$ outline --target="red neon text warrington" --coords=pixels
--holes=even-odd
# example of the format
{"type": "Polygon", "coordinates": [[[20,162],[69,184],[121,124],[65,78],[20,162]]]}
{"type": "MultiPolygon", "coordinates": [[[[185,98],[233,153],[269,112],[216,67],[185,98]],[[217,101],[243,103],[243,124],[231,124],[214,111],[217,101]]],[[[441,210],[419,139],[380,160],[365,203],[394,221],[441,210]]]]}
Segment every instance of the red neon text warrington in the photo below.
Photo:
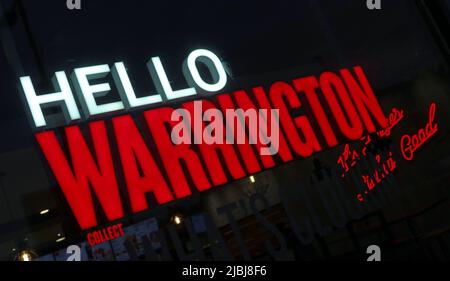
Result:
{"type": "MultiPolygon", "coordinates": [[[[114,117],[109,122],[101,121],[89,122],[85,131],[78,124],[62,129],[65,142],[59,142],[56,130],[35,133],[37,140],[81,228],[88,229],[96,226],[98,222],[94,200],[98,202],[108,222],[125,217],[123,194],[127,196],[132,214],[149,209],[148,194],[153,196],[158,205],[191,195],[194,189],[201,192],[292,160],[296,158],[307,157],[324,149],[333,147],[344,141],[359,140],[362,136],[387,127],[388,123],[362,69],[359,65],[351,70],[343,69],[338,72],[324,72],[319,77],[311,76],[295,79],[290,82],[275,82],[268,89],[253,87],[251,95],[242,89],[231,94],[220,94],[209,100],[202,100],[202,110],[214,108],[224,111],[228,109],[278,109],[280,128],[278,153],[274,155],[261,155],[257,152],[263,143],[249,144],[173,144],[169,130],[177,123],[170,120],[174,107],[164,107],[144,111],[141,118],[134,118],[129,114],[114,117]],[[126,185],[126,192],[120,193],[117,174],[119,169],[126,185]],[[116,153],[121,162],[112,161],[116,153]],[[108,132],[114,136],[113,140],[108,137],[108,132]]],[[[180,105],[184,109],[193,110],[193,100],[180,105]]],[[[245,130],[244,124],[234,122],[235,131],[245,130]]]]}

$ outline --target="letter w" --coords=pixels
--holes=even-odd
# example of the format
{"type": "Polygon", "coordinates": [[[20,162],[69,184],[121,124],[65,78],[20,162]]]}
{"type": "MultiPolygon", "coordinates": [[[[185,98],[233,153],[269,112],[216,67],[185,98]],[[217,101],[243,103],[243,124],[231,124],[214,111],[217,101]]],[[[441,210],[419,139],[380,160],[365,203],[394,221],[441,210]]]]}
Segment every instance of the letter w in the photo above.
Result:
{"type": "Polygon", "coordinates": [[[110,148],[104,122],[98,121],[89,124],[95,155],[97,159],[97,164],[94,159],[78,126],[72,126],[65,128],[67,142],[73,169],[73,171],[58,141],[54,131],[50,131],[39,133],[35,135],[40,146],[62,190],[64,195],[70,206],[81,228],[86,229],[96,226],[97,222],[92,195],[89,186],[93,189],[104,212],[109,221],[123,217],[123,211],[114,169],[112,162],[110,148]]]}

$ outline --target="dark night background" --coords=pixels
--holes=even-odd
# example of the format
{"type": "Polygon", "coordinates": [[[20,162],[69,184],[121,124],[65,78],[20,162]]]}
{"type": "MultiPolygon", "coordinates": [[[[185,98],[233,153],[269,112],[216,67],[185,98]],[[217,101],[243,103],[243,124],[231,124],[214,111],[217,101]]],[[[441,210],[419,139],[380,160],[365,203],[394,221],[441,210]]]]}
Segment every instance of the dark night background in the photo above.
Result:
{"type": "MultiPolygon", "coordinates": [[[[145,65],[151,56],[160,56],[175,89],[186,86],[180,66],[192,49],[203,48],[214,51],[231,70],[233,80],[223,92],[236,90],[245,85],[256,85],[358,65],[362,66],[386,113],[394,106],[403,108],[411,116],[400,130],[410,132],[422,125],[430,102],[437,102],[441,129],[433,144],[410,167],[397,172],[398,183],[402,188],[415,186],[414,191],[405,190],[395,201],[380,209],[370,211],[368,216],[353,222],[323,238],[318,238],[312,245],[293,245],[303,259],[359,258],[364,246],[374,243],[385,243],[384,234],[389,233],[389,258],[404,260],[413,259],[450,260],[450,205],[447,201],[450,159],[448,140],[449,110],[449,56],[448,41],[450,1],[381,0],[382,10],[367,10],[366,0],[224,1],[114,1],[82,0],[82,10],[68,10],[65,0],[34,1],[30,0],[0,0],[0,176],[0,259],[11,259],[20,248],[34,248],[38,255],[48,254],[71,242],[80,243],[79,234],[70,224],[65,206],[58,194],[58,187],[36,144],[18,89],[20,76],[30,76],[39,92],[52,92],[49,82],[55,71],[65,70],[68,75],[75,68],[124,61],[137,93],[145,94],[155,90],[145,65]],[[39,216],[39,210],[50,208],[49,219],[39,216]],[[55,243],[56,238],[65,235],[68,239],[62,245],[55,243]],[[380,227],[371,214],[382,218],[380,227]]],[[[274,190],[266,194],[275,208],[289,196],[288,186],[303,181],[308,182],[314,163],[307,159],[267,172],[274,183],[274,190]]],[[[230,198],[239,199],[239,194],[225,194],[220,190],[203,198],[195,198],[179,207],[189,215],[214,209],[230,198]]],[[[336,156],[342,148],[317,156],[324,165],[335,165],[336,156]]],[[[268,254],[256,249],[255,259],[266,259],[268,254]]],[[[161,217],[167,220],[171,211],[161,211],[161,217]]],[[[303,211],[295,210],[300,217],[303,211]]],[[[248,183],[236,183],[239,187],[248,183]]]]}

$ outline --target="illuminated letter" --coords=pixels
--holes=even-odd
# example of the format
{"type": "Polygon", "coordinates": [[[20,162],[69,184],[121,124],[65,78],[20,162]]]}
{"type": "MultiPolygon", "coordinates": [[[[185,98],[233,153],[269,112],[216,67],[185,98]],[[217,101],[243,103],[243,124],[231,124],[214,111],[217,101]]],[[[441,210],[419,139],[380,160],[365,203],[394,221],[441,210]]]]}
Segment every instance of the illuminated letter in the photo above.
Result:
{"type": "Polygon", "coordinates": [[[100,65],[75,69],[71,77],[73,81],[86,117],[91,117],[89,116],[124,109],[124,104],[120,101],[99,105],[95,102],[95,97],[105,96],[111,89],[108,83],[104,83],[93,85],[89,85],[89,79],[105,78],[110,71],[109,66],[105,64],[104,65],[100,65]]]}
{"type": "Polygon", "coordinates": [[[169,188],[144,141],[131,116],[127,115],[113,118],[113,124],[120,156],[127,186],[132,209],[134,213],[142,211],[148,208],[147,202],[145,194],[149,192],[153,193],[158,204],[164,204],[174,199],[169,188]]]}
{"type": "Polygon", "coordinates": [[[348,69],[343,69],[340,71],[344,81],[349,90],[355,105],[358,110],[367,130],[367,133],[372,133],[376,131],[375,125],[370,117],[369,112],[377,122],[380,127],[384,129],[388,126],[388,121],[384,114],[362,69],[359,65],[353,68],[358,82],[357,82],[348,69]]]}
{"type": "Polygon", "coordinates": [[[112,70],[112,74],[120,95],[125,104],[127,108],[147,105],[157,103],[162,101],[161,95],[154,95],[143,97],[137,98],[134,90],[132,86],[124,65],[123,62],[118,62],[114,64],[112,70]]]}
{"type": "Polygon", "coordinates": [[[224,68],[219,58],[212,52],[208,50],[202,49],[192,51],[183,65],[183,72],[190,86],[194,87],[196,85],[202,89],[208,92],[217,92],[223,89],[227,82],[227,76],[224,68]],[[197,60],[201,62],[207,66],[215,83],[211,84],[204,81],[201,77],[196,65],[197,60]]]}
{"type": "Polygon", "coordinates": [[[170,100],[198,94],[197,93],[194,87],[174,91],[171,86],[165,71],[162,65],[161,61],[159,57],[152,57],[151,60],[146,64],[149,70],[153,81],[154,81],[156,87],[159,94],[164,94],[170,100]]]}
{"type": "MultiPolygon", "coordinates": [[[[205,100],[197,101],[184,103],[183,107],[189,111],[191,116],[194,115],[199,115],[198,120],[192,120],[190,126],[198,126],[198,131],[203,132],[203,138],[205,138],[203,142],[197,142],[200,153],[206,163],[206,168],[210,175],[214,185],[219,185],[227,182],[227,178],[224,171],[224,168],[220,160],[220,155],[231,176],[235,179],[241,178],[245,176],[245,173],[240,163],[234,147],[225,143],[223,131],[223,116],[221,111],[217,109],[213,103],[205,100]],[[214,131],[214,137],[210,136],[206,137],[207,134],[211,134],[210,130],[213,123],[216,124],[214,131]],[[208,126],[206,121],[212,121],[208,126]],[[201,118],[202,114],[204,117],[203,121],[201,118]],[[197,123],[199,124],[192,125],[192,123],[197,123]]],[[[193,135],[197,139],[202,138],[202,133],[193,135]]]]}
{"type": "Polygon", "coordinates": [[[168,133],[166,125],[172,127],[177,123],[171,120],[171,116],[174,109],[166,107],[145,111],[144,116],[156,146],[158,150],[172,186],[174,192],[177,198],[180,198],[191,195],[191,193],[186,176],[186,172],[189,173],[194,184],[199,191],[203,191],[212,187],[207,177],[197,153],[193,150],[189,144],[173,144],[169,133],[168,133]],[[182,162],[185,164],[186,169],[183,169],[182,162]]]}
{"type": "Polygon", "coordinates": [[[321,104],[318,97],[316,92],[318,85],[317,79],[313,75],[308,77],[295,79],[293,82],[294,86],[298,92],[304,92],[307,99],[314,115],[317,120],[323,134],[326,140],[329,147],[336,146],[338,143],[335,135],[329,121],[321,104]]]}
{"type": "MultiPolygon", "coordinates": [[[[245,133],[245,128],[242,123],[235,119],[231,120],[226,116],[228,124],[226,128],[227,132],[226,136],[233,135],[233,132],[243,132],[246,141],[242,144],[238,144],[236,145],[242,157],[243,162],[249,174],[253,174],[259,172],[261,168],[257,159],[254,151],[251,146],[245,133]],[[232,127],[228,127],[229,124],[232,127]]],[[[234,110],[235,106],[229,94],[223,94],[216,97],[219,103],[222,111],[225,112],[228,110],[234,110]]],[[[232,140],[226,139],[227,143],[234,143],[234,135],[232,140]]],[[[274,165],[272,162],[272,166],[274,165]]]]}
{"type": "Polygon", "coordinates": [[[279,121],[283,128],[287,138],[295,152],[302,157],[310,157],[314,152],[318,152],[322,150],[320,145],[309,121],[306,116],[298,116],[293,119],[289,113],[289,109],[301,108],[301,103],[294,89],[288,84],[284,82],[275,82],[271,87],[269,91],[270,98],[275,108],[279,109],[279,121]],[[302,133],[303,138],[299,135],[297,127],[302,133]]]}
{"type": "Polygon", "coordinates": [[[331,72],[325,72],[319,77],[321,89],[335,118],[338,126],[345,137],[351,140],[356,140],[362,137],[364,128],[358,114],[342,81],[339,76],[331,72]],[[337,96],[340,98],[338,102],[337,96]]]}
{"type": "Polygon", "coordinates": [[[61,106],[66,122],[69,122],[73,120],[80,119],[80,115],[75,101],[66,75],[64,71],[59,71],[53,76],[52,81],[54,87],[58,92],[42,95],[37,95],[29,76],[20,77],[20,81],[22,86],[23,92],[26,98],[35,126],[40,127],[46,126],[46,122],[41,108],[57,105],[61,106]]]}
{"type": "Polygon", "coordinates": [[[117,183],[107,135],[105,125],[103,121],[97,121],[89,124],[96,160],[92,154],[78,126],[73,126],[65,128],[69,152],[70,152],[71,163],[70,165],[58,141],[54,131],[50,131],[39,133],[35,135],[40,146],[79,224],[82,229],[86,229],[96,226],[97,222],[94,209],[94,204],[90,188],[91,186],[96,195],[100,204],[104,211],[108,220],[111,221],[123,217],[123,211],[117,183]]]}

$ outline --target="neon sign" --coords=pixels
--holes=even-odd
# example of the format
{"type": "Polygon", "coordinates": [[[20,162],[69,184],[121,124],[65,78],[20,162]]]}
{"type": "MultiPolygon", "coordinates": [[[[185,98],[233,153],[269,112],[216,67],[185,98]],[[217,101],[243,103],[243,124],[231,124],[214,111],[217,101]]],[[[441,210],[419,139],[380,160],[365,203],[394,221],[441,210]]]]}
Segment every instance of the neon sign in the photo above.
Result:
{"type": "MultiPolygon", "coordinates": [[[[344,177],[349,170],[356,165],[361,158],[367,156],[367,149],[370,144],[373,140],[370,135],[366,135],[359,139],[364,143],[362,148],[358,154],[358,150],[352,148],[349,144],[345,144],[343,152],[339,156],[337,162],[340,166],[343,171],[340,177],[344,177]]],[[[388,126],[384,129],[382,129],[376,132],[376,137],[380,138],[390,137],[392,129],[402,121],[404,117],[404,111],[398,109],[394,107],[391,111],[388,118],[388,126]]]]}
{"type": "Polygon", "coordinates": [[[122,227],[122,223],[117,223],[119,224],[112,225],[102,229],[91,232],[87,234],[87,240],[91,246],[96,246],[94,245],[100,244],[107,241],[115,239],[124,235],[124,231],[122,227]]]}
{"type": "MultiPolygon", "coordinates": [[[[376,185],[380,184],[384,180],[397,168],[397,162],[393,159],[392,152],[388,152],[388,158],[384,161],[381,160],[381,155],[377,154],[375,157],[376,161],[381,168],[377,169],[370,174],[362,175],[362,179],[367,188],[364,192],[366,194],[374,189],[376,185]]],[[[357,199],[362,202],[364,200],[361,194],[357,194],[357,199]]]]}
{"type": "Polygon", "coordinates": [[[407,134],[403,135],[400,141],[401,152],[405,160],[411,161],[414,157],[417,150],[421,147],[433,136],[437,133],[438,129],[438,125],[435,121],[436,103],[432,103],[429,108],[428,122],[424,128],[419,129],[417,133],[410,135],[407,134]]]}
{"type": "Polygon", "coordinates": [[[389,137],[391,134],[392,128],[393,128],[403,120],[404,116],[404,111],[402,110],[400,110],[394,107],[391,111],[388,117],[388,121],[389,123],[388,127],[377,132],[377,136],[381,138],[384,137],[389,137]]]}
{"type": "MultiPolygon", "coordinates": [[[[436,107],[436,103],[432,103],[429,108],[428,115],[428,121],[425,127],[421,129],[419,129],[417,133],[410,135],[406,134],[401,137],[400,142],[400,150],[402,155],[405,160],[409,161],[413,160],[416,151],[421,147],[433,136],[438,132],[438,125],[435,121],[436,107]]],[[[393,157],[393,152],[388,150],[388,156],[385,161],[381,161],[381,155],[377,153],[374,157],[378,166],[375,170],[369,173],[361,176],[363,182],[367,188],[367,189],[362,193],[367,194],[384,181],[393,171],[397,169],[397,162],[393,157]]],[[[370,143],[372,143],[372,136],[368,135],[359,139],[364,142],[360,153],[348,144],[345,145],[343,151],[339,157],[337,162],[343,170],[341,177],[345,176],[347,172],[359,162],[362,158],[360,155],[367,157],[367,149],[370,143]]],[[[395,108],[394,107],[389,115],[389,124],[386,128],[381,130],[376,133],[376,137],[379,138],[390,137],[392,128],[396,126],[404,117],[404,112],[395,108]]],[[[363,194],[359,193],[356,197],[361,202],[365,201],[364,200],[363,194]]]]}
{"type": "MultiPolygon", "coordinates": [[[[200,92],[217,92],[223,89],[227,82],[227,76],[224,68],[220,60],[213,52],[203,49],[198,49],[190,53],[183,65],[183,73],[190,87],[178,90],[174,90],[171,86],[165,70],[159,57],[152,57],[147,64],[148,70],[155,85],[157,93],[142,97],[137,97],[123,62],[115,62],[112,68],[105,64],[74,69],[71,78],[84,114],[84,120],[92,116],[143,106],[161,103],[163,99],[170,100],[196,95],[200,92]],[[90,84],[91,80],[106,77],[110,72],[122,100],[103,104],[97,104],[97,98],[107,95],[111,90],[110,83],[90,84]],[[203,63],[209,70],[215,82],[207,82],[201,77],[197,68],[197,62],[203,63]]],[[[20,77],[21,89],[26,99],[34,128],[47,127],[42,108],[58,106],[62,109],[67,124],[82,118],[79,111],[65,71],[57,71],[51,80],[57,92],[38,95],[29,76],[20,77]]]]}
{"type": "MultiPolygon", "coordinates": [[[[36,133],[35,137],[80,227],[86,230],[99,224],[93,201],[95,196],[108,222],[124,218],[126,209],[130,209],[133,214],[147,210],[150,204],[163,204],[192,195],[193,189],[202,192],[295,159],[307,157],[345,141],[357,140],[363,136],[387,127],[388,123],[361,67],[357,66],[352,69],[342,69],[336,73],[328,71],[316,76],[301,77],[288,82],[276,81],[267,88],[256,86],[249,90],[236,90],[231,93],[219,94],[208,100],[184,101],[178,108],[166,106],[145,110],[136,118],[130,114],[119,115],[107,120],[89,122],[85,131],[79,124],[36,133]],[[170,131],[176,126],[186,126],[185,131],[193,130],[192,121],[180,123],[171,119],[177,109],[187,110],[192,116],[196,114],[195,107],[200,101],[202,111],[213,109],[224,112],[228,109],[257,109],[276,110],[280,126],[277,154],[259,154],[254,152],[264,148],[269,148],[269,144],[254,135],[262,130],[247,132],[248,119],[226,122],[225,127],[244,134],[246,138],[257,140],[253,143],[192,143],[174,142],[170,131]],[[125,182],[128,200],[124,201],[120,192],[116,172],[120,172],[125,182]],[[155,202],[148,202],[146,194],[152,194],[155,202]],[[61,143],[57,136],[60,132],[65,141],[61,143]],[[298,109],[312,109],[303,113],[298,113],[298,109]],[[113,155],[117,154],[120,161],[113,161],[113,155]],[[129,202],[131,208],[124,208],[124,202],[129,202]],[[108,134],[115,136],[110,140],[108,134]],[[107,127],[112,129],[109,133],[107,127]]],[[[220,60],[211,51],[197,50],[190,54],[184,66],[187,81],[191,88],[173,90],[158,57],[152,58],[148,65],[159,94],[137,98],[122,63],[114,63],[112,74],[122,100],[107,104],[97,105],[95,98],[108,92],[112,88],[107,83],[91,85],[89,79],[103,76],[109,72],[109,65],[89,67],[75,70],[72,81],[77,89],[77,98],[82,106],[84,118],[136,106],[147,106],[161,101],[193,96],[199,91],[219,91],[226,85],[227,77],[220,60]],[[214,82],[205,82],[194,67],[197,60],[206,64],[211,72],[214,82]]],[[[30,77],[20,77],[35,128],[47,126],[42,108],[49,106],[59,106],[66,114],[66,123],[81,118],[64,72],[55,73],[58,92],[44,95],[36,95],[30,77]]],[[[200,119],[204,126],[209,125],[209,120],[200,119]]]]}

